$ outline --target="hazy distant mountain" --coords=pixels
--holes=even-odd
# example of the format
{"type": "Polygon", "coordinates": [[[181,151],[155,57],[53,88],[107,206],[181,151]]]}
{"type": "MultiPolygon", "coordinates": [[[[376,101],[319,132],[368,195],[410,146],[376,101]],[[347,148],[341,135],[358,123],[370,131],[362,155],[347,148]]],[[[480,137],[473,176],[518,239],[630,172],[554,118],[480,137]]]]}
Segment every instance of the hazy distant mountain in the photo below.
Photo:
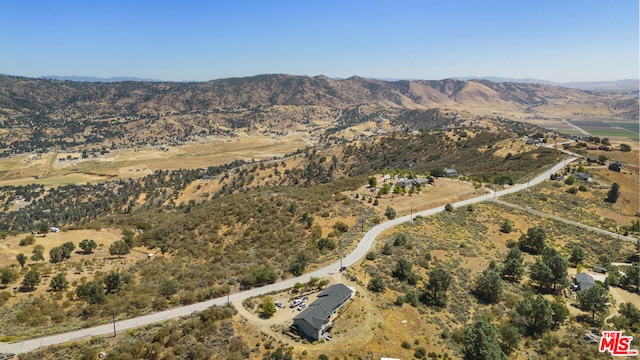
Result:
{"type": "Polygon", "coordinates": [[[79,82],[105,82],[109,83],[114,82],[132,81],[145,82],[158,82],[162,80],[142,78],[132,77],[113,77],[105,78],[86,76],[65,76],[51,75],[50,75],[40,77],[46,79],[65,80],[79,82]]]}
{"type": "Polygon", "coordinates": [[[546,80],[531,78],[517,79],[513,78],[509,78],[486,76],[484,77],[472,76],[460,77],[461,80],[488,80],[497,83],[506,83],[504,82],[515,83],[542,84],[565,87],[583,90],[594,91],[623,92],[630,92],[639,91],[640,83],[638,79],[628,79],[613,81],[572,82],[560,83],[546,80]]]}

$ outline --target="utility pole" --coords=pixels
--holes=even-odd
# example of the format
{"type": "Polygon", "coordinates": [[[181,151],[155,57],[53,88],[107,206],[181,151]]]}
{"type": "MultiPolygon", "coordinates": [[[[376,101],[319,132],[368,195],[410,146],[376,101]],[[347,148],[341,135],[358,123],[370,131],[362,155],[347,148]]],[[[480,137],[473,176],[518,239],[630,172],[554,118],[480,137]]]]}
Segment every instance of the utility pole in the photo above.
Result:
{"type": "Polygon", "coordinates": [[[113,329],[113,336],[115,339],[116,335],[116,330],[115,313],[113,307],[112,309],[112,313],[113,329]]]}

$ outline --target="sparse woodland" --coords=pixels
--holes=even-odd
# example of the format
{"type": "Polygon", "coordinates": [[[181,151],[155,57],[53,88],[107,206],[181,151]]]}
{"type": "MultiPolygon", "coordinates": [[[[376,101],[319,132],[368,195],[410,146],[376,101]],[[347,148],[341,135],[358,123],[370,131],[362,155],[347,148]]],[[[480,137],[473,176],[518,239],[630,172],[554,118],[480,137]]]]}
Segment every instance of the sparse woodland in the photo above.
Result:
{"type": "MultiPolygon", "coordinates": [[[[6,154],[60,148],[84,149],[86,156],[123,146],[178,145],[199,136],[216,134],[232,137],[239,128],[277,134],[288,130],[282,124],[300,119],[334,119],[335,123],[318,133],[321,146],[307,148],[270,161],[237,160],[224,165],[197,169],[157,170],[144,177],[47,188],[36,185],[0,187],[0,236],[26,234],[14,264],[0,264],[0,340],[16,340],[80,328],[215,298],[233,292],[296,276],[337,259],[339,251],[355,246],[363,230],[398,215],[392,207],[378,208],[378,198],[412,196],[401,188],[376,183],[375,174],[402,174],[410,178],[444,175],[444,168],[455,168],[463,179],[477,188],[509,186],[526,180],[567,157],[557,150],[542,147],[510,148],[525,135],[548,141],[550,135],[538,127],[495,117],[462,118],[449,111],[374,106],[362,113],[361,103],[383,96],[408,97],[420,105],[421,97],[410,92],[408,82],[383,84],[358,77],[342,83],[325,78],[290,77],[282,75],[195,84],[153,83],[81,84],[0,76],[0,85],[7,89],[0,97],[0,127],[11,130],[15,140],[0,136],[6,154]],[[108,247],[109,259],[82,260],[100,247],[93,239],[65,243],[44,253],[34,239],[45,239],[52,226],[66,230],[116,228],[123,236],[108,247]],[[383,117],[398,130],[392,133],[348,142],[339,132],[365,122],[380,122],[383,117]],[[131,251],[155,254],[154,260],[124,261],[131,251]],[[353,191],[368,183],[382,191],[366,198],[353,191]],[[92,269],[77,281],[65,277],[79,268],[92,269]],[[301,91],[273,92],[284,83],[301,91]],[[92,107],[97,98],[106,100],[102,107],[92,107]],[[307,102],[311,107],[285,105],[307,102]],[[190,191],[198,196],[184,201],[190,191]]],[[[377,240],[375,248],[351,272],[382,314],[406,307],[414,308],[423,324],[436,328],[438,333],[385,341],[414,358],[505,358],[509,356],[549,358],[603,358],[582,336],[590,329],[614,326],[640,338],[640,312],[631,301],[615,305],[617,316],[601,302],[571,292],[569,272],[600,264],[608,268],[608,277],[594,292],[613,287],[633,294],[640,291],[638,249],[631,243],[598,235],[494,203],[485,203],[446,211],[427,218],[419,217],[377,240]],[[616,262],[636,262],[634,266],[615,266],[616,262]]],[[[234,308],[213,308],[193,316],[131,331],[115,345],[100,338],[19,356],[23,359],[75,358],[92,359],[105,350],[107,359],[151,358],[166,359],[246,358],[293,359],[294,350],[261,334],[257,339],[242,336],[234,308]]],[[[618,185],[613,196],[605,176],[596,184],[550,181],[524,192],[508,195],[504,200],[605,229],[619,228],[627,234],[638,235],[638,222],[621,224],[597,211],[613,212],[630,204],[628,184],[618,185]]],[[[532,89],[515,87],[509,101],[528,106],[541,105],[546,87],[532,89]]],[[[464,81],[418,82],[445,92],[464,88],[464,81]]],[[[367,358],[366,349],[354,349],[353,358],[367,358]]],[[[554,180],[581,169],[569,166],[554,180]]]]}

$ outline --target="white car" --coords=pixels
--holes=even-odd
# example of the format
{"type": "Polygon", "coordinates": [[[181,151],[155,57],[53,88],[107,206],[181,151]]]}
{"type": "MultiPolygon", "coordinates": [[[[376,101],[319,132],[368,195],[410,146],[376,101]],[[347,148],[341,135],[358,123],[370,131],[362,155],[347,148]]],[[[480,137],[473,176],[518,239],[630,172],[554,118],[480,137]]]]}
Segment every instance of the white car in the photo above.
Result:
{"type": "Polygon", "coordinates": [[[303,304],[299,305],[297,309],[299,310],[297,311],[302,311],[306,306],[306,304],[305,303],[301,303],[303,304]]]}

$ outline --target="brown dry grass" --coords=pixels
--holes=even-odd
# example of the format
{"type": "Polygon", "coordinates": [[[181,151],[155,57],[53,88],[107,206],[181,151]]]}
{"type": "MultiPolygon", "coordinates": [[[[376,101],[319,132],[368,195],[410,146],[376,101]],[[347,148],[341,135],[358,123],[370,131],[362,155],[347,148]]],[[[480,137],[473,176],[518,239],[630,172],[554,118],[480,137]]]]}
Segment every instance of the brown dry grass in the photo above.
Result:
{"type": "MultiPolygon", "coordinates": [[[[120,258],[113,257],[109,253],[109,248],[112,243],[123,238],[120,229],[105,229],[99,230],[84,229],[78,230],[61,231],[57,233],[49,233],[45,236],[35,235],[36,244],[25,246],[19,246],[20,240],[24,239],[29,234],[21,234],[8,237],[0,241],[0,264],[5,265],[17,264],[16,255],[23,252],[28,258],[24,270],[38,263],[30,260],[35,245],[42,245],[44,249],[43,253],[46,260],[39,265],[44,265],[41,283],[34,291],[25,293],[16,291],[12,292],[15,296],[7,303],[10,305],[35,295],[47,293],[49,283],[49,276],[61,272],[65,273],[67,279],[70,283],[83,277],[90,280],[97,270],[107,272],[117,268],[123,268],[147,257],[147,252],[143,249],[133,249],[131,253],[120,258]],[[48,263],[50,249],[69,241],[74,243],[76,248],[69,259],[57,264],[48,263]],[[85,239],[93,239],[98,245],[97,249],[91,254],[80,254],[79,243],[85,239]]],[[[24,272],[12,286],[19,287],[24,272]]]]}
{"type": "Polygon", "coordinates": [[[220,165],[239,159],[250,160],[272,159],[308,146],[310,141],[309,134],[300,133],[277,137],[271,136],[242,134],[236,138],[222,139],[210,138],[178,147],[131,149],[114,150],[107,154],[83,159],[59,161],[70,155],[78,158],[81,153],[53,153],[40,156],[29,154],[0,159],[0,185],[21,185],[37,183],[47,186],[58,186],[66,184],[77,184],[103,181],[112,177],[121,178],[137,178],[151,173],[156,169],[171,170],[191,168],[201,168],[220,165]]]}

